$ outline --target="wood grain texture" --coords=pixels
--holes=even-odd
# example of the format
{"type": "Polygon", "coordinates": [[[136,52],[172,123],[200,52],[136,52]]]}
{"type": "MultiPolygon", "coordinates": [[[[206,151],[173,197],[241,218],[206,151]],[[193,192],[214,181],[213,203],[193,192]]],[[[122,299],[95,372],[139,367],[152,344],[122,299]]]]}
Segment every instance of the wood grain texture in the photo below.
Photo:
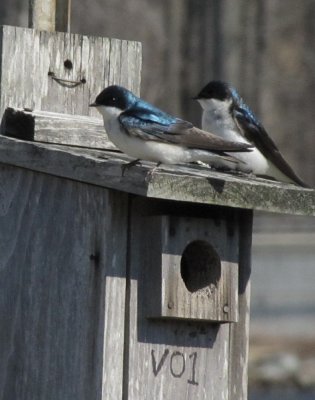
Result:
{"type": "Polygon", "coordinates": [[[141,44],[136,42],[56,32],[46,32],[10,26],[1,26],[0,31],[0,40],[2,51],[0,72],[1,79],[0,116],[4,111],[6,107],[28,108],[60,113],[97,116],[97,112],[87,107],[108,84],[121,84],[139,95],[141,63],[141,44]],[[58,78],[78,82],[79,84],[63,83],[53,79],[52,74],[58,78]],[[66,68],[64,64],[65,60],[70,60],[73,68],[66,68]],[[81,79],[85,79],[86,83],[80,85],[81,79]]]}
{"type": "Polygon", "coordinates": [[[55,31],[56,0],[29,0],[29,27],[35,29],[46,31],[55,31]]]}
{"type": "Polygon", "coordinates": [[[66,146],[50,145],[28,142],[6,137],[0,137],[0,162],[5,163],[101,186],[153,198],[198,203],[219,205],[239,208],[300,215],[315,215],[315,192],[311,189],[304,189],[297,186],[241,175],[225,174],[197,166],[163,166],[154,174],[150,180],[146,179],[148,171],[156,164],[145,163],[141,166],[131,167],[122,177],[121,166],[131,159],[123,154],[96,150],[70,148],[66,146]]]}
{"type": "MultiPolygon", "coordinates": [[[[128,367],[123,380],[128,383],[124,393],[124,399],[133,400],[143,399],[184,400],[193,399],[204,400],[208,399],[228,400],[229,364],[229,331],[228,324],[213,324],[199,321],[163,320],[153,320],[145,317],[145,287],[154,276],[148,276],[143,267],[143,262],[149,261],[143,259],[142,244],[146,233],[143,229],[143,202],[135,202],[132,207],[130,241],[130,291],[129,316],[128,367]]],[[[168,201],[160,207],[167,209],[172,206],[168,201]]],[[[149,203],[148,207],[151,207],[151,201],[147,199],[149,203]]],[[[194,206],[198,212],[198,205],[194,206]]]]}
{"type": "MultiPolygon", "coordinates": [[[[146,316],[158,318],[176,318],[201,321],[229,322],[238,320],[238,221],[233,219],[233,214],[229,213],[215,219],[168,215],[149,216],[143,217],[139,222],[142,227],[143,233],[142,247],[143,263],[141,267],[147,275],[145,288],[146,292],[146,316]]],[[[152,214],[152,209],[148,209],[148,213],[152,214]]]]}
{"type": "Polygon", "coordinates": [[[102,119],[86,116],[74,115],[48,112],[42,111],[27,111],[20,109],[7,108],[4,113],[1,123],[1,134],[7,136],[27,140],[46,143],[52,143],[83,147],[114,150],[119,151],[113,143],[109,140],[104,128],[102,119]]]}
{"type": "Polygon", "coordinates": [[[239,320],[237,324],[230,324],[230,342],[229,369],[229,386],[230,400],[247,400],[248,396],[248,361],[249,339],[250,311],[250,286],[251,264],[252,231],[253,219],[253,211],[239,210],[238,215],[240,229],[239,238],[239,286],[238,290],[239,302],[239,320]]]}
{"type": "Polygon", "coordinates": [[[126,199],[124,195],[101,188],[9,166],[0,166],[0,244],[1,248],[0,269],[0,328],[0,399],[39,400],[120,399],[122,378],[125,291],[126,243],[126,199]]]}

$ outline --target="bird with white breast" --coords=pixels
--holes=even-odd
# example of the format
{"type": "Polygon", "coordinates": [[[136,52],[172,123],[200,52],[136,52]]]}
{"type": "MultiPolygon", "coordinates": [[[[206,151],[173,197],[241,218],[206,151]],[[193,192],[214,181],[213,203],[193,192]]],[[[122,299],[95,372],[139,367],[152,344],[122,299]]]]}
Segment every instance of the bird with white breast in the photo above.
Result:
{"type": "Polygon", "coordinates": [[[202,129],[218,135],[223,139],[250,145],[254,146],[253,151],[248,153],[239,153],[235,155],[241,162],[236,165],[236,169],[245,172],[250,168],[251,172],[256,175],[273,179],[284,182],[293,183],[303,187],[308,187],[296,174],[281,154],[273,140],[269,136],[264,128],[252,111],[245,103],[239,95],[235,88],[225,82],[219,81],[211,81],[203,88],[195,98],[200,104],[203,110],[202,119],[202,129]]]}
{"type": "Polygon", "coordinates": [[[90,104],[91,107],[96,107],[103,117],[104,126],[110,140],[123,152],[135,159],[127,165],[133,165],[140,160],[156,162],[158,167],[161,164],[177,164],[201,161],[218,168],[234,169],[238,161],[233,155],[225,153],[242,152],[250,152],[252,146],[247,143],[242,143],[225,140],[214,134],[198,129],[188,122],[170,115],[138,97],[126,88],[116,85],[112,85],[103,90],[96,98],[94,103],[90,104]]]}

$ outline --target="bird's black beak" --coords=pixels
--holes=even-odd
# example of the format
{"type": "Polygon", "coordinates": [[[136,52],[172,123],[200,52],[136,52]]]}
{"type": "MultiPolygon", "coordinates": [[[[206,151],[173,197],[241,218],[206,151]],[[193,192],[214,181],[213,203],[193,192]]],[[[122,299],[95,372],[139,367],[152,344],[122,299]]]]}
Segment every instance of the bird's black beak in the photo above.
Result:
{"type": "Polygon", "coordinates": [[[200,98],[197,96],[190,98],[193,100],[198,100],[200,98]]]}
{"type": "Polygon", "coordinates": [[[91,103],[90,105],[89,103],[89,107],[96,107],[99,105],[95,103],[91,103]]]}

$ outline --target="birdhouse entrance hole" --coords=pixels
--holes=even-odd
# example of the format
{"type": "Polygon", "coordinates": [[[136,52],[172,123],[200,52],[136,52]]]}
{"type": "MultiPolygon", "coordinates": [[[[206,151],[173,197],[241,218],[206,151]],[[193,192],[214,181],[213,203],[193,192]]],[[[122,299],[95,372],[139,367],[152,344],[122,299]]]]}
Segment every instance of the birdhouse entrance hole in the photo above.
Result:
{"type": "Polygon", "coordinates": [[[181,258],[180,269],[182,278],[188,291],[192,293],[201,290],[210,290],[216,288],[221,276],[221,261],[217,252],[212,245],[205,241],[199,240],[195,240],[187,245],[184,250],[181,258]]]}
{"type": "Polygon", "coordinates": [[[140,264],[143,272],[138,290],[143,291],[144,299],[140,301],[147,319],[156,318],[193,321],[205,321],[217,323],[236,322],[238,318],[238,251],[239,247],[238,220],[229,212],[225,214],[225,209],[220,213],[216,212],[214,217],[204,212],[199,214],[195,206],[191,213],[197,214],[193,216],[186,210],[180,210],[167,207],[168,214],[163,213],[164,207],[160,206],[152,216],[152,207],[149,214],[144,213],[143,201],[136,201],[134,208],[139,217],[135,223],[137,236],[133,237],[139,248],[133,247],[133,251],[140,256],[136,262],[140,264]],[[231,221],[235,222],[234,230],[230,229],[231,221]]]}

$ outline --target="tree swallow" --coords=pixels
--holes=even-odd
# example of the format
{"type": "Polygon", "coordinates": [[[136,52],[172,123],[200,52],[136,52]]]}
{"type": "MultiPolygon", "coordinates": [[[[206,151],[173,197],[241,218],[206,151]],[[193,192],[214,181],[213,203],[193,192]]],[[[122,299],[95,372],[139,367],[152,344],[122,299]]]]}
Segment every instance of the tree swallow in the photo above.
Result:
{"type": "Polygon", "coordinates": [[[254,147],[253,151],[249,153],[241,153],[237,154],[237,158],[243,162],[236,166],[236,169],[244,171],[244,167],[249,167],[255,175],[274,179],[280,181],[294,183],[304,187],[308,187],[296,174],[283,157],[275,144],[249,107],[245,104],[235,88],[224,82],[220,81],[210,81],[200,92],[195,98],[200,104],[203,109],[202,120],[202,129],[213,132],[226,140],[235,141],[248,144],[252,144],[254,147]]]}
{"type": "Polygon", "coordinates": [[[127,165],[133,165],[140,160],[154,161],[158,164],[174,164],[198,161],[205,162],[215,167],[233,169],[238,162],[234,157],[224,152],[242,152],[251,151],[251,145],[247,143],[242,143],[227,141],[217,136],[194,127],[191,123],[172,116],[164,112],[136,96],[130,91],[120,86],[114,85],[106,88],[97,96],[95,102],[89,106],[96,107],[103,117],[105,129],[111,141],[123,152],[137,160],[127,165]]]}

